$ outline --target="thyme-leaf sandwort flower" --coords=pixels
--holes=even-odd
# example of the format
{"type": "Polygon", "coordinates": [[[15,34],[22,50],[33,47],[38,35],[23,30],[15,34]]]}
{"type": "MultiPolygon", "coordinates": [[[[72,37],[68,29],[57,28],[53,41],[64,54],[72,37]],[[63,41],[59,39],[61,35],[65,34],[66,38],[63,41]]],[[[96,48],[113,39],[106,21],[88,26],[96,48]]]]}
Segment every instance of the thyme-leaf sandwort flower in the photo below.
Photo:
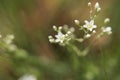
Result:
{"type": "Polygon", "coordinates": [[[91,31],[95,28],[96,28],[98,27],[94,24],[94,20],[91,20],[90,22],[86,20],[85,21],[85,25],[83,25],[83,27],[90,31],[91,31]]]}

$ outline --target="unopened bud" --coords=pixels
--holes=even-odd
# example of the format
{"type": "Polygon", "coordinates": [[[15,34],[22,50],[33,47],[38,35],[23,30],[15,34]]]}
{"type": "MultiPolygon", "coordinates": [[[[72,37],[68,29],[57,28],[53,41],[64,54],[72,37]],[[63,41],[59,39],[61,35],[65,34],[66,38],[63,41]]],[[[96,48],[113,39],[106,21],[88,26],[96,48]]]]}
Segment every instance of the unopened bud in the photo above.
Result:
{"type": "Polygon", "coordinates": [[[97,7],[97,12],[100,12],[101,10],[100,6],[98,9],[97,7]]]}
{"type": "Polygon", "coordinates": [[[57,28],[54,24],[53,28],[56,32],[57,30],[57,28]]]}
{"type": "Polygon", "coordinates": [[[91,6],[91,2],[90,3],[89,1],[88,6],[91,6]]]}
{"type": "Polygon", "coordinates": [[[106,23],[110,22],[110,19],[108,18],[107,17],[104,21],[104,23],[106,23]]]}
{"type": "Polygon", "coordinates": [[[80,24],[79,20],[74,20],[75,24],[78,25],[80,24]]]}

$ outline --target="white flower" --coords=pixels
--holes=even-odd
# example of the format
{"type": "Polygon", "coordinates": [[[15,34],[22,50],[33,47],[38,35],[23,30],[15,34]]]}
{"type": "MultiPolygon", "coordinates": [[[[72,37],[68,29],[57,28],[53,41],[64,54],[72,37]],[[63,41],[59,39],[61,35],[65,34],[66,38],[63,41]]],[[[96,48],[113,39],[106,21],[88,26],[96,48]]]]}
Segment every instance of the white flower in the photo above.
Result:
{"type": "Polygon", "coordinates": [[[80,24],[79,20],[74,20],[75,24],[78,25],[80,24]]]}
{"type": "Polygon", "coordinates": [[[59,33],[56,35],[55,34],[56,39],[55,42],[58,42],[63,43],[65,39],[65,35],[61,32],[57,32],[59,33]]]}
{"type": "Polygon", "coordinates": [[[35,76],[33,75],[29,75],[27,74],[18,79],[19,80],[37,80],[35,76]]]}
{"type": "Polygon", "coordinates": [[[83,25],[83,27],[89,29],[87,30],[91,31],[95,28],[97,28],[96,24],[95,26],[94,24],[94,20],[91,20],[89,23],[86,19],[85,21],[85,25],[83,25]]]}
{"type": "Polygon", "coordinates": [[[103,28],[105,27],[102,28],[102,29],[104,33],[111,34],[112,32],[112,28],[110,27],[103,28]]]}

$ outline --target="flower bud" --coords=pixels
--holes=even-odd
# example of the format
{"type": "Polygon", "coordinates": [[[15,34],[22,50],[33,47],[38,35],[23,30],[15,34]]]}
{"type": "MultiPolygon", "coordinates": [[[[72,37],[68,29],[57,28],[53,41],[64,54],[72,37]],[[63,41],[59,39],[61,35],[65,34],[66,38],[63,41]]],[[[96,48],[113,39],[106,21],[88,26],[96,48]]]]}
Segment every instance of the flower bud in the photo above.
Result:
{"type": "Polygon", "coordinates": [[[91,36],[90,34],[86,34],[85,37],[86,38],[92,37],[91,36]]]}
{"type": "Polygon", "coordinates": [[[57,28],[54,24],[53,28],[56,32],[57,30],[57,28]]]}
{"type": "Polygon", "coordinates": [[[101,10],[100,6],[98,9],[97,7],[97,12],[100,12],[101,10]]]}
{"type": "Polygon", "coordinates": [[[97,3],[96,1],[95,8],[96,9],[100,8],[99,5],[98,1],[97,3]]]}
{"type": "Polygon", "coordinates": [[[79,20],[74,20],[75,24],[78,25],[80,24],[79,20]]]}
{"type": "Polygon", "coordinates": [[[104,23],[106,23],[110,22],[110,19],[108,18],[107,17],[104,21],[104,23]]]}
{"type": "Polygon", "coordinates": [[[89,1],[88,6],[91,6],[91,2],[90,3],[89,1]]]}

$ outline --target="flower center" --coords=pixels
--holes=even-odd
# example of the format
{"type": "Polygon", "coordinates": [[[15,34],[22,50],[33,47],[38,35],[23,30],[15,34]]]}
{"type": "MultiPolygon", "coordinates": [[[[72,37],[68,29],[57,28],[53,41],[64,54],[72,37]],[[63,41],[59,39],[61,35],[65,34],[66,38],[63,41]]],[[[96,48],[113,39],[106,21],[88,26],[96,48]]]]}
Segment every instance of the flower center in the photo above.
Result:
{"type": "Polygon", "coordinates": [[[92,28],[92,27],[89,23],[88,25],[88,29],[92,28]]]}

